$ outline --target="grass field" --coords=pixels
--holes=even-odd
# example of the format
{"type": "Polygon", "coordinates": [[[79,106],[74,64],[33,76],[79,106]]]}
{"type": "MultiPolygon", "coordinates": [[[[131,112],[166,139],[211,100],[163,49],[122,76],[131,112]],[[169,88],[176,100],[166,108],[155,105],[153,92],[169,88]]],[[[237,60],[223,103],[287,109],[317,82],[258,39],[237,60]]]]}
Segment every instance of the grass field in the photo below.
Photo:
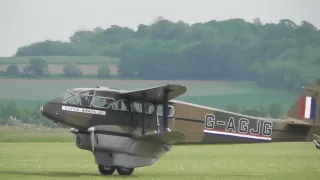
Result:
{"type": "Polygon", "coordinates": [[[189,102],[221,108],[225,107],[228,104],[237,104],[241,106],[251,107],[256,106],[266,106],[273,102],[281,103],[286,110],[300,95],[284,91],[275,90],[269,89],[259,88],[252,82],[239,82],[217,81],[163,81],[141,80],[107,80],[85,79],[60,79],[62,80],[46,79],[39,80],[33,79],[0,79],[1,88],[0,89],[0,104],[13,100],[15,101],[19,101],[23,104],[32,106],[50,100],[64,92],[65,90],[80,87],[87,87],[108,86],[123,89],[137,89],[161,85],[169,83],[176,83],[186,85],[188,92],[177,99],[189,102]]]}
{"type": "Polygon", "coordinates": [[[319,179],[320,167],[318,155],[318,150],[314,148],[312,143],[306,142],[304,143],[283,143],[261,144],[231,145],[216,145],[176,146],[156,163],[151,166],[135,169],[134,173],[129,177],[122,177],[117,174],[107,177],[100,175],[94,162],[94,158],[91,152],[78,149],[74,143],[0,143],[0,179],[6,180],[21,179],[27,180],[40,179],[46,180],[55,179],[128,179],[162,180],[169,179],[207,180],[211,179],[228,180],[311,180],[319,179]]]}
{"type": "MultiPolygon", "coordinates": [[[[102,63],[114,64],[118,63],[119,59],[117,58],[108,57],[104,56],[34,56],[41,58],[45,60],[50,64],[63,64],[68,63],[87,64],[104,64],[102,63]]],[[[23,57],[0,57],[0,64],[28,64],[30,58],[34,57],[32,56],[25,56],[23,57]]]]}
{"type": "Polygon", "coordinates": [[[75,140],[75,136],[71,133],[70,133],[69,129],[59,128],[47,128],[43,127],[39,128],[32,127],[27,129],[23,127],[17,127],[13,128],[6,126],[0,126],[0,143],[22,142],[72,142],[75,140]]]}

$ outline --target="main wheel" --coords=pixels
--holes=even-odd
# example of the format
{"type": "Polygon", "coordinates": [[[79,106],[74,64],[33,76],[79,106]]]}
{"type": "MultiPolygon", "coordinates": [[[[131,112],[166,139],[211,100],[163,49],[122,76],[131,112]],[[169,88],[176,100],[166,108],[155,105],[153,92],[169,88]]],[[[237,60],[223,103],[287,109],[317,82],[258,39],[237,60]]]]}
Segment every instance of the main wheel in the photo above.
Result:
{"type": "Polygon", "coordinates": [[[98,165],[99,172],[103,175],[112,175],[115,171],[115,167],[106,166],[100,165],[98,165]]]}
{"type": "Polygon", "coordinates": [[[117,171],[119,175],[131,175],[133,173],[134,169],[135,168],[129,168],[121,167],[117,167],[117,171]]]}

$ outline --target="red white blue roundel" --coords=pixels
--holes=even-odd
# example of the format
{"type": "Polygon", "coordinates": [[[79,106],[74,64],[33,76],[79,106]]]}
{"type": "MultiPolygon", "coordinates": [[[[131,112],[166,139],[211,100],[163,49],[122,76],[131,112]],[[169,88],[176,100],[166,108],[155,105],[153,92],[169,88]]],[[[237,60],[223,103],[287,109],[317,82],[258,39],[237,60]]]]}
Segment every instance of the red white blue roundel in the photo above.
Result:
{"type": "Polygon", "coordinates": [[[316,99],[315,97],[307,96],[303,96],[301,99],[300,105],[301,107],[300,113],[300,117],[306,119],[314,119],[316,114],[316,99]]]}

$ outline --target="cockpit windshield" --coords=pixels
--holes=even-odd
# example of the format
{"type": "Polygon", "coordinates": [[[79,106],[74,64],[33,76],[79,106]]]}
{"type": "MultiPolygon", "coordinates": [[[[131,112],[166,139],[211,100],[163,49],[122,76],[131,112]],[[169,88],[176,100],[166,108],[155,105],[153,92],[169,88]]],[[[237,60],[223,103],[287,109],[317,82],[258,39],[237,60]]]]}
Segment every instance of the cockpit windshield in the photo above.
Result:
{"type": "Polygon", "coordinates": [[[62,99],[64,101],[72,97],[73,96],[75,96],[73,94],[67,91],[67,92],[64,93],[60,96],[62,99]]]}
{"type": "Polygon", "coordinates": [[[94,90],[85,91],[81,90],[71,90],[66,92],[60,96],[65,103],[65,104],[80,105],[86,106],[90,106],[94,94],[94,90]]]}

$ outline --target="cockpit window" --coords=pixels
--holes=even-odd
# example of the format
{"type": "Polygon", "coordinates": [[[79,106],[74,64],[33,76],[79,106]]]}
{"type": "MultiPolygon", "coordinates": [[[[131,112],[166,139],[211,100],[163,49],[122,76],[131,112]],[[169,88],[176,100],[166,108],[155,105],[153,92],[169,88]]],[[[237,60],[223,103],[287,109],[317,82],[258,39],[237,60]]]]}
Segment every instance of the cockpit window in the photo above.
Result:
{"type": "Polygon", "coordinates": [[[86,106],[90,106],[92,98],[93,98],[94,92],[95,91],[91,90],[89,91],[83,92],[80,94],[81,104],[81,105],[86,106]]]}
{"type": "Polygon", "coordinates": [[[73,94],[69,92],[66,92],[64,93],[60,96],[62,99],[64,101],[72,97],[73,95],[73,94]]]}
{"type": "Polygon", "coordinates": [[[86,106],[90,106],[91,102],[92,99],[95,91],[93,90],[86,91],[80,90],[72,90],[69,92],[64,93],[61,97],[63,101],[65,101],[66,104],[79,105],[86,106]],[[74,93],[75,95],[71,94],[74,93]]]}
{"type": "Polygon", "coordinates": [[[65,103],[67,104],[74,105],[81,105],[81,100],[79,96],[80,95],[75,95],[77,96],[73,96],[73,97],[68,99],[65,103]]]}
{"type": "Polygon", "coordinates": [[[93,96],[95,91],[94,90],[90,90],[88,91],[82,92],[81,95],[89,96],[93,96]]]}
{"type": "Polygon", "coordinates": [[[95,107],[104,108],[108,108],[113,104],[115,100],[111,98],[103,97],[101,97],[97,96],[93,98],[92,105],[95,107]]]}

